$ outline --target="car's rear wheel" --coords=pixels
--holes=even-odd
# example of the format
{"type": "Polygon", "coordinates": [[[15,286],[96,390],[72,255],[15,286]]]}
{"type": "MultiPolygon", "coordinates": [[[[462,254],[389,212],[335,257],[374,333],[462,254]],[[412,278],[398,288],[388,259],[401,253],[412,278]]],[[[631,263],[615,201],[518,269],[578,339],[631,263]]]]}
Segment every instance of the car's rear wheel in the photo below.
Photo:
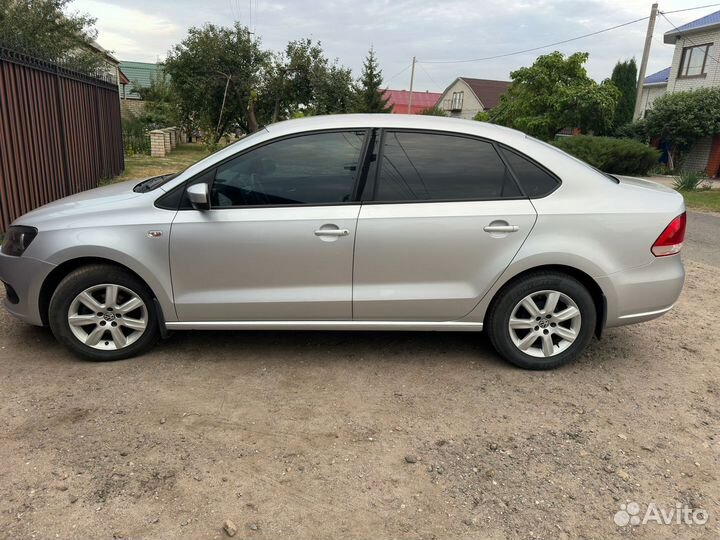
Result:
{"type": "Polygon", "coordinates": [[[521,277],[510,283],[499,293],[488,313],[486,330],[494,347],[509,362],[526,369],[551,369],[575,360],[583,351],[592,337],[596,322],[596,309],[591,295],[582,283],[570,276],[559,272],[538,272],[521,277]]]}
{"type": "Polygon", "coordinates": [[[94,265],[80,268],[67,275],[60,283],[53,294],[49,308],[49,323],[55,337],[70,350],[83,358],[98,361],[116,360],[139,355],[153,345],[158,336],[157,318],[152,294],[144,283],[132,274],[118,267],[107,265],[94,265]]]}

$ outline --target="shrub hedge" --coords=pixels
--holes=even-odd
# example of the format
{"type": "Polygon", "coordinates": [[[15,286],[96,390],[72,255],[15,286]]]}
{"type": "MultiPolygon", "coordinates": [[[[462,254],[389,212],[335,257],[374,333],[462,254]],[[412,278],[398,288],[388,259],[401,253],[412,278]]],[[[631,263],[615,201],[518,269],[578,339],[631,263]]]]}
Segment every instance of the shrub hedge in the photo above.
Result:
{"type": "Polygon", "coordinates": [[[646,175],[653,167],[657,165],[660,157],[659,151],[635,140],[629,139],[620,139],[608,137],[584,136],[575,136],[573,137],[566,137],[553,142],[555,146],[568,153],[607,173],[625,175],[646,175]]]}

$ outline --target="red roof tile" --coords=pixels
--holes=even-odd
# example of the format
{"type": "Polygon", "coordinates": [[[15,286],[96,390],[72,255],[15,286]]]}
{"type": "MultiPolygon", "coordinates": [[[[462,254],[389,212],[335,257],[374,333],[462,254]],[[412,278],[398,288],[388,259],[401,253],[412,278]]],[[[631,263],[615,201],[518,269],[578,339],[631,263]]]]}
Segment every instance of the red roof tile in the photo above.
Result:
{"type": "MultiPolygon", "coordinates": [[[[418,114],[423,110],[435,106],[443,95],[441,93],[413,91],[412,106],[411,114],[418,114]]],[[[396,114],[407,114],[407,110],[410,93],[408,90],[392,90],[388,89],[384,91],[384,96],[389,98],[388,104],[394,105],[392,112],[396,114]]]]}

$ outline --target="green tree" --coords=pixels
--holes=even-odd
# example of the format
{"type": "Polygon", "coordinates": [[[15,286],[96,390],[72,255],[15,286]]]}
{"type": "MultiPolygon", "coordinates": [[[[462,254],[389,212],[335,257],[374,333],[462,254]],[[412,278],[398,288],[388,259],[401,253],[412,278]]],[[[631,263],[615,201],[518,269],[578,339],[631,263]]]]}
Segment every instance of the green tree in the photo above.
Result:
{"type": "Polygon", "coordinates": [[[150,85],[147,87],[140,87],[135,85],[136,90],[144,102],[144,109],[141,118],[148,126],[149,129],[161,128],[183,123],[183,119],[180,113],[179,104],[174,92],[170,79],[163,70],[159,70],[151,76],[150,85]]]}
{"type": "Polygon", "coordinates": [[[498,111],[493,111],[493,117],[497,123],[518,129],[541,139],[550,140],[564,127],[578,127],[585,132],[603,132],[611,127],[620,92],[610,80],[599,84],[589,78],[584,66],[589,54],[579,52],[566,57],[558,51],[538,57],[532,67],[523,67],[511,73],[512,83],[507,93],[502,96],[498,111]]]}
{"type": "Polygon", "coordinates": [[[355,96],[353,112],[372,113],[391,113],[393,108],[392,105],[388,105],[389,97],[385,98],[381,88],[383,80],[381,71],[373,48],[371,48],[363,63],[363,68],[361,76],[355,88],[355,96]]]}
{"type": "Polygon", "coordinates": [[[91,43],[98,36],[94,26],[96,19],[85,14],[71,12],[67,9],[71,0],[0,0],[0,45],[54,62],[60,62],[68,67],[88,72],[100,69],[108,64],[101,54],[91,47],[91,43]]]}
{"type": "Polygon", "coordinates": [[[272,64],[268,71],[261,99],[264,120],[271,122],[291,117],[300,112],[304,115],[326,114],[347,112],[352,94],[352,80],[350,70],[331,61],[325,56],[320,43],[314,43],[309,38],[290,42],[283,53],[274,56],[272,64]]]}
{"type": "Polygon", "coordinates": [[[484,111],[479,111],[474,115],[473,120],[477,121],[488,122],[491,120],[490,114],[488,112],[484,111]]]}
{"type": "Polygon", "coordinates": [[[615,109],[614,122],[615,126],[622,126],[631,122],[633,117],[636,99],[637,81],[637,66],[634,58],[623,62],[618,62],[615,66],[611,76],[611,80],[620,91],[620,95],[615,109]]]}
{"type": "Polygon", "coordinates": [[[700,89],[688,92],[679,92],[664,95],[654,101],[652,110],[648,112],[645,123],[646,132],[651,137],[662,137],[672,145],[681,158],[698,139],[708,136],[720,134],[720,87],[700,89]]]}
{"type": "Polygon", "coordinates": [[[172,48],[165,63],[165,70],[172,80],[172,85],[180,108],[192,115],[194,121],[209,133],[211,144],[216,144],[230,127],[237,125],[246,132],[255,132],[258,128],[256,109],[260,89],[265,78],[272,55],[260,48],[259,40],[253,39],[248,29],[237,23],[232,27],[220,27],[209,23],[201,28],[192,27],[184,41],[172,48]]]}
{"type": "Polygon", "coordinates": [[[419,114],[423,115],[436,116],[443,116],[443,117],[447,116],[446,112],[436,105],[435,106],[424,108],[426,109],[421,110],[419,114]]]}

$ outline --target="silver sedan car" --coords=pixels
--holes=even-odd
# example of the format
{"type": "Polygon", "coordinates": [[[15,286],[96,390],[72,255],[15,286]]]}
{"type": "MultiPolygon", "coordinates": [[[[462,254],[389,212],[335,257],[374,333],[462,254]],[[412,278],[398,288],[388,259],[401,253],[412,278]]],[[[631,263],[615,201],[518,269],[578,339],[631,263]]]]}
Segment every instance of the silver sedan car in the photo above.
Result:
{"type": "Polygon", "coordinates": [[[681,292],[685,273],[679,256],[685,233],[685,208],[680,194],[649,181],[606,175],[559,150],[516,131],[480,122],[424,116],[392,115],[340,115],[288,121],[272,125],[200,161],[178,174],[112,185],[62,199],[22,216],[7,230],[0,256],[0,276],[6,287],[5,309],[33,325],[49,325],[56,338],[73,352],[91,360],[112,360],[139,355],[171,330],[217,329],[486,331],[498,354],[519,367],[534,369],[554,368],[579,356],[595,334],[599,338],[604,328],[651,320],[670,310],[681,292]]]}

